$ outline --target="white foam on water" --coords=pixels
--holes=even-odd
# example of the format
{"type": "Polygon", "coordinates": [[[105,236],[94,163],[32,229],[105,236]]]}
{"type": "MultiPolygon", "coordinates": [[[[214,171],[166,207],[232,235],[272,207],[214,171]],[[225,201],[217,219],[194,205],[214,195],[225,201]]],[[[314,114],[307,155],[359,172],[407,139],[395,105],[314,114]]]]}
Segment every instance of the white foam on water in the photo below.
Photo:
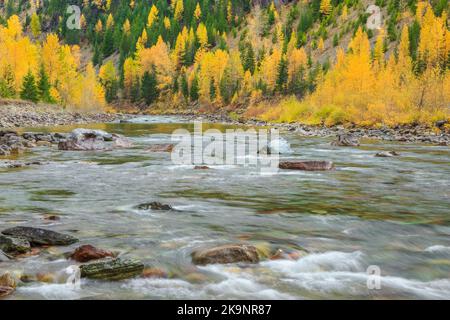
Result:
{"type": "Polygon", "coordinates": [[[59,300],[70,300],[79,299],[91,295],[80,289],[78,289],[72,285],[64,284],[41,284],[34,284],[30,286],[20,287],[16,290],[18,294],[22,294],[40,299],[59,300]]]}
{"type": "Polygon", "coordinates": [[[141,294],[147,295],[151,295],[152,297],[156,297],[168,299],[172,298],[181,299],[194,299],[196,293],[195,286],[186,281],[175,279],[134,279],[122,285],[122,288],[128,289],[141,294]]]}
{"type": "Polygon", "coordinates": [[[449,246],[437,245],[427,247],[424,251],[426,252],[437,253],[450,253],[450,248],[449,246]]]}
{"type": "Polygon", "coordinates": [[[450,279],[439,279],[427,282],[394,276],[379,276],[380,289],[368,289],[368,283],[372,283],[375,279],[373,275],[366,273],[367,266],[363,262],[364,255],[359,251],[348,253],[332,251],[318,254],[312,254],[296,261],[290,260],[281,260],[262,262],[261,265],[281,274],[281,281],[308,291],[326,296],[332,294],[347,297],[364,297],[369,298],[374,296],[387,297],[417,298],[422,299],[450,299],[450,279]]]}
{"type": "Polygon", "coordinates": [[[283,273],[319,272],[328,271],[343,271],[358,272],[365,271],[362,261],[363,255],[361,251],[350,252],[352,253],[333,251],[328,252],[308,255],[298,260],[277,260],[262,262],[261,265],[283,273]]]}

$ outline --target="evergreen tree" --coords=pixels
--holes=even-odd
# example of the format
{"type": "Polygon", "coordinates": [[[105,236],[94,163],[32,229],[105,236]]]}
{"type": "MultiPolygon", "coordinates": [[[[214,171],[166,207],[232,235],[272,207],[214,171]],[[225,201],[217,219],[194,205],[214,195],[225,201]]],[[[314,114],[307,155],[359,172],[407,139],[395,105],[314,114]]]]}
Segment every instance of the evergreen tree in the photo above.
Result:
{"type": "Polygon", "coordinates": [[[37,86],[39,97],[40,100],[47,103],[52,103],[54,102],[50,94],[50,89],[51,87],[48,76],[45,71],[45,69],[43,65],[42,64],[39,73],[39,78],[37,86]]]}
{"type": "Polygon", "coordinates": [[[196,75],[192,81],[192,82],[190,90],[190,98],[191,102],[197,101],[199,98],[199,85],[197,76],[196,75]]]}
{"type": "Polygon", "coordinates": [[[241,58],[243,61],[243,65],[244,71],[249,71],[253,74],[255,70],[255,54],[252,46],[251,43],[247,42],[243,50],[243,55],[241,58]]]}
{"type": "Polygon", "coordinates": [[[215,83],[213,78],[211,78],[210,83],[209,89],[210,95],[210,100],[213,101],[215,100],[216,96],[216,90],[215,83]]]}
{"type": "Polygon", "coordinates": [[[21,99],[26,100],[32,101],[32,102],[36,103],[39,101],[39,97],[38,90],[36,85],[35,78],[30,69],[27,74],[25,76],[23,82],[22,88],[20,94],[21,99]]]}
{"type": "Polygon", "coordinates": [[[189,98],[189,91],[187,79],[186,80],[186,75],[182,75],[181,78],[181,89],[182,93],[186,100],[189,98]]]}
{"type": "Polygon", "coordinates": [[[147,105],[150,105],[158,98],[159,94],[157,86],[157,84],[156,73],[154,69],[150,72],[146,71],[143,76],[142,80],[141,95],[147,105]]]}
{"type": "Polygon", "coordinates": [[[280,61],[278,65],[277,71],[276,86],[276,91],[281,92],[279,93],[284,93],[286,90],[288,79],[288,67],[287,60],[285,56],[283,56],[280,61]]]}

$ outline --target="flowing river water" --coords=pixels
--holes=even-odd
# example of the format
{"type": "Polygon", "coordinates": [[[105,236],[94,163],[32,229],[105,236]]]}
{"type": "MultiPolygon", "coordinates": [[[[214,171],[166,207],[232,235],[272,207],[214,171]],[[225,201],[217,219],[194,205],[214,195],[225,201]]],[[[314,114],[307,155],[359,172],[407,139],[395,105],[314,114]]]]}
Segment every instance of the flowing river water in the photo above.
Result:
{"type": "MultiPolygon", "coordinates": [[[[65,247],[52,247],[45,249],[38,255],[0,263],[0,270],[33,275],[59,274],[74,262],[64,258],[64,253],[72,251],[82,243],[119,252],[124,257],[138,258],[147,265],[166,270],[168,276],[164,278],[139,278],[116,282],[103,282],[83,279],[79,289],[57,280],[21,283],[10,299],[333,299],[343,298],[382,299],[400,298],[415,299],[450,299],[450,152],[448,147],[363,140],[360,147],[332,147],[329,138],[304,137],[292,132],[282,132],[294,153],[280,156],[292,159],[332,160],[337,170],[322,172],[282,171],[274,175],[262,175],[243,166],[213,166],[208,170],[194,170],[193,166],[172,164],[169,153],[152,153],[144,150],[154,143],[170,143],[171,133],[178,128],[193,129],[193,124],[176,117],[145,117],[130,123],[95,124],[82,126],[125,135],[134,142],[135,147],[102,152],[80,152],[60,151],[53,147],[38,147],[22,156],[20,160],[45,162],[39,166],[0,170],[0,229],[21,225],[39,227],[70,234],[80,239],[80,243],[65,247]],[[250,243],[265,252],[281,249],[287,252],[309,252],[300,259],[263,260],[255,265],[213,265],[198,267],[192,264],[190,255],[193,250],[226,243],[250,243]],[[134,206],[151,201],[159,201],[173,206],[177,211],[139,211],[134,206]],[[380,285],[369,290],[368,283],[375,279],[368,271],[369,265],[381,271],[380,285]],[[383,150],[396,150],[402,156],[391,158],[376,158],[375,153],[383,150]],[[55,214],[62,218],[57,221],[43,221],[43,214],[55,214]]],[[[66,126],[51,128],[25,128],[20,130],[43,132],[68,132],[79,126],[66,126]]],[[[226,129],[226,125],[208,124],[204,128],[226,129]]]]}

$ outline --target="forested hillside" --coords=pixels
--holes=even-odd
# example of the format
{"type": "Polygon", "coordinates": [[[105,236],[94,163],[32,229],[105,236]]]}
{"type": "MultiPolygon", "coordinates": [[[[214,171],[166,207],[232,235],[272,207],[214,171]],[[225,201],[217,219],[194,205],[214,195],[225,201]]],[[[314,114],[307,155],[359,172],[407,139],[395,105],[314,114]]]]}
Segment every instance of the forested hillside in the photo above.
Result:
{"type": "Polygon", "coordinates": [[[254,117],[276,121],[298,121],[313,124],[331,125],[349,123],[364,125],[391,125],[407,123],[426,123],[449,118],[450,94],[450,38],[447,0],[422,1],[412,0],[304,0],[300,1],[202,0],[69,0],[5,0],[0,3],[0,96],[52,103],[81,109],[132,106],[145,110],[169,111],[186,109],[204,112],[230,112],[233,116],[254,117]],[[370,15],[366,10],[371,3],[381,7],[381,28],[367,29],[366,22],[370,15]],[[69,5],[76,5],[81,9],[78,29],[69,28],[75,13],[66,10],[69,5]]]}

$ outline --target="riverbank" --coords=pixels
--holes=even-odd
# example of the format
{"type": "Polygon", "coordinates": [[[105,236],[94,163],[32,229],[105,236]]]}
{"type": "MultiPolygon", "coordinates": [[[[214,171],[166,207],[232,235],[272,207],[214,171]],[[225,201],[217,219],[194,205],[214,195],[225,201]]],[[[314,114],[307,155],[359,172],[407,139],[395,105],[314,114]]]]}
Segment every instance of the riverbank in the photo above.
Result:
{"type": "Polygon", "coordinates": [[[198,114],[182,115],[194,121],[194,120],[233,125],[244,125],[261,127],[268,126],[310,137],[334,137],[342,133],[350,134],[356,138],[361,139],[372,139],[386,141],[392,141],[414,143],[425,143],[443,146],[450,145],[450,131],[445,130],[445,122],[436,123],[434,127],[429,127],[418,125],[408,125],[392,127],[371,128],[367,128],[352,126],[319,126],[307,125],[299,123],[275,123],[252,119],[234,119],[226,114],[198,114]]]}
{"type": "Polygon", "coordinates": [[[109,122],[117,120],[125,120],[131,116],[120,113],[92,112],[81,112],[66,110],[56,105],[34,104],[29,102],[17,100],[0,100],[0,129],[8,129],[20,127],[49,126],[75,124],[98,123],[109,122]]]}

